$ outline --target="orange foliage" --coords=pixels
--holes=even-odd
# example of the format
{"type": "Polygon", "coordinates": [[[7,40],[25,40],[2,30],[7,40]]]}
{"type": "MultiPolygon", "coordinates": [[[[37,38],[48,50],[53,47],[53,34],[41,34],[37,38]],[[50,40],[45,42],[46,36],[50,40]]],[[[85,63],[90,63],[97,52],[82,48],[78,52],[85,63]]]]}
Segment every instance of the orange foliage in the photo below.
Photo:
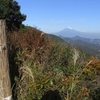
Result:
{"type": "Polygon", "coordinates": [[[93,57],[93,55],[89,60],[85,62],[85,69],[89,69],[94,71],[95,72],[100,73],[100,59],[96,58],[98,57],[93,57]]]}
{"type": "Polygon", "coordinates": [[[82,87],[81,91],[84,96],[89,96],[89,94],[86,88],[84,87],[82,87]]]}

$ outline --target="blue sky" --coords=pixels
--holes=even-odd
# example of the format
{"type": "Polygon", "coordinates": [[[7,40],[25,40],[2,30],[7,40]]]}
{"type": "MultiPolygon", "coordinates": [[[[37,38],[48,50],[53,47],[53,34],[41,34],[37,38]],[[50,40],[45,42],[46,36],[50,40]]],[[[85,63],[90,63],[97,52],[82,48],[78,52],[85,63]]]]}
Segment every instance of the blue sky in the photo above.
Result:
{"type": "Polygon", "coordinates": [[[100,34],[100,0],[16,0],[21,7],[21,11],[22,13],[27,15],[27,18],[25,22],[23,23],[26,25],[33,26],[37,26],[37,28],[39,28],[43,31],[48,33],[57,32],[65,28],[70,27],[76,30],[86,32],[99,32],[100,34]]]}

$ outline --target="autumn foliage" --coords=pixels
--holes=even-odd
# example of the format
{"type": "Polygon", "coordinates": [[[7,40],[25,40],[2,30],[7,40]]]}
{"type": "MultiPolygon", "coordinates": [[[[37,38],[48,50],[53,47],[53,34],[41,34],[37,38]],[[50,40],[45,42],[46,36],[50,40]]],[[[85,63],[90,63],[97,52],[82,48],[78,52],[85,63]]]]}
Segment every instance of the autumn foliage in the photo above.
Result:
{"type": "Polygon", "coordinates": [[[9,59],[10,68],[13,94],[13,98],[19,100],[41,100],[41,99],[46,92],[51,91],[59,91],[59,94],[62,99],[63,100],[92,100],[91,91],[92,91],[91,86],[95,88],[96,87],[94,83],[92,83],[93,80],[97,78],[97,77],[100,73],[100,61],[99,59],[95,57],[91,57],[91,58],[87,60],[85,54],[84,54],[76,48],[71,46],[68,44],[59,40],[60,41],[54,41],[57,39],[56,37],[52,39],[49,35],[44,33],[36,28],[27,26],[25,29],[22,29],[16,32],[17,31],[7,34],[8,38],[9,59]]]}

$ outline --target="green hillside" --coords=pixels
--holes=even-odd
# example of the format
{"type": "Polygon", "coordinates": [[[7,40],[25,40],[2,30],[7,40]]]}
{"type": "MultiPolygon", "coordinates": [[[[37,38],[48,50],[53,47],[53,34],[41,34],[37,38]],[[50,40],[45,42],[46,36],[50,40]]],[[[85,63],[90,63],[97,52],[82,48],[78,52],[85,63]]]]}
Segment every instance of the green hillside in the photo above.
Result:
{"type": "Polygon", "coordinates": [[[61,38],[55,35],[51,34],[47,34],[47,36],[49,40],[61,43],[62,43],[66,42],[61,38]]]}
{"type": "Polygon", "coordinates": [[[100,45],[91,43],[85,42],[81,40],[74,40],[67,38],[63,39],[72,45],[75,46],[88,54],[91,55],[95,56],[100,57],[100,50],[99,52],[100,48],[100,45]]]}

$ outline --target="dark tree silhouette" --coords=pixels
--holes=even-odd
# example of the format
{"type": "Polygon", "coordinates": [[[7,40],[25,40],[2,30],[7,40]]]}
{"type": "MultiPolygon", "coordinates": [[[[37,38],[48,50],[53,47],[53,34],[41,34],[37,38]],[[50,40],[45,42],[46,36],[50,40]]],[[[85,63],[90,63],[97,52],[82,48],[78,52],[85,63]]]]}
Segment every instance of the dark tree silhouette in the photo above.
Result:
{"type": "Polygon", "coordinates": [[[20,6],[17,4],[19,3],[14,0],[0,0],[0,19],[5,19],[6,20],[7,28],[10,32],[12,30],[19,29],[22,25],[22,23],[25,19],[26,21],[26,15],[22,14],[21,14],[20,10],[20,6]]]}

